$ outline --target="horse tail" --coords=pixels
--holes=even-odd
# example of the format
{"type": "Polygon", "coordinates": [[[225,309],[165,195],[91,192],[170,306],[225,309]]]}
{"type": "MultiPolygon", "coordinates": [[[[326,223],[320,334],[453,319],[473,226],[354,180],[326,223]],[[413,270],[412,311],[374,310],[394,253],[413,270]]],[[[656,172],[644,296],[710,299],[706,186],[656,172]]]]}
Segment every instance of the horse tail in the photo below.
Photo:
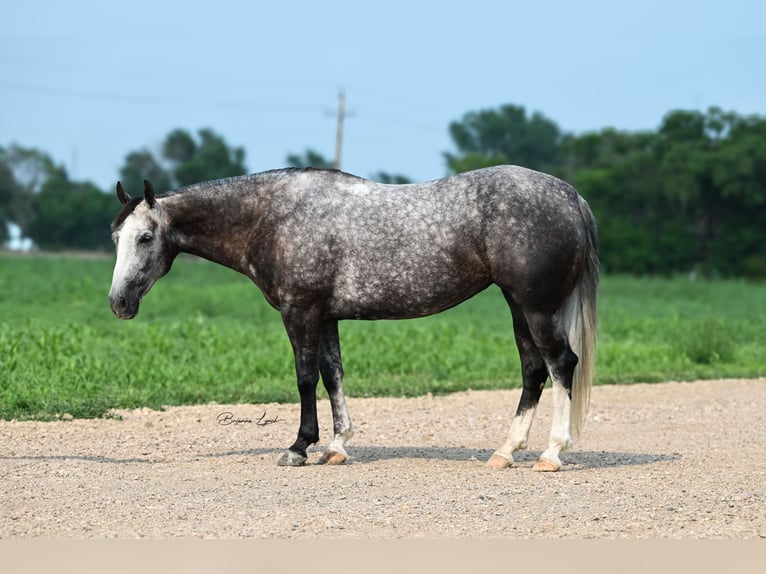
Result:
{"type": "Polygon", "coordinates": [[[566,302],[565,311],[565,323],[570,346],[579,359],[574,371],[571,404],[571,430],[574,436],[578,437],[585,423],[590,401],[590,391],[595,369],[596,349],[597,313],[596,297],[599,279],[599,266],[597,229],[595,219],[588,204],[582,197],[578,196],[579,208],[586,231],[587,240],[583,275],[566,302]]]}

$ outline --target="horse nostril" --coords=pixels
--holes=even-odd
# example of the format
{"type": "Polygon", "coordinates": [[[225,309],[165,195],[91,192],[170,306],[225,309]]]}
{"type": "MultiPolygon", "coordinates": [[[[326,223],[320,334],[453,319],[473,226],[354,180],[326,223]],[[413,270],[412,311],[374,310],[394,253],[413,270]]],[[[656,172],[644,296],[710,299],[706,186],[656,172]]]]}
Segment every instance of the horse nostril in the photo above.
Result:
{"type": "Polygon", "coordinates": [[[127,307],[127,299],[123,296],[114,296],[110,294],[109,299],[108,297],[111,308],[116,312],[119,311],[124,311],[127,307]]]}

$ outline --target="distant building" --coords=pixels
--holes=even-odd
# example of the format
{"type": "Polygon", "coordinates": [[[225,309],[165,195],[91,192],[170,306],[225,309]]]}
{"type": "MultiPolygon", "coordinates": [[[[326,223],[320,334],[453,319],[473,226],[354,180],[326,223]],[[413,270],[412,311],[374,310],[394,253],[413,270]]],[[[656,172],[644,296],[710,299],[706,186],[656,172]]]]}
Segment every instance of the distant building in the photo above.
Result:
{"type": "Polygon", "coordinates": [[[19,251],[29,251],[35,246],[30,238],[21,238],[21,230],[16,224],[9,222],[7,225],[9,238],[4,247],[10,250],[19,251]]]}

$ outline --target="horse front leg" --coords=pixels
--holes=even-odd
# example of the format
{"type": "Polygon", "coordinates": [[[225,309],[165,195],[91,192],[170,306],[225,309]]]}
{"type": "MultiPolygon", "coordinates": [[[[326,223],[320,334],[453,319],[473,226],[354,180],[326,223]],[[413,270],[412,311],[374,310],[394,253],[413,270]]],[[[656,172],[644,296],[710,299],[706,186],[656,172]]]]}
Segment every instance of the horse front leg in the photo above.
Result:
{"type": "Polygon", "coordinates": [[[294,352],[296,374],[301,406],[300,423],[297,439],[279,458],[277,464],[281,466],[303,466],[307,459],[307,447],[318,442],[319,434],[316,404],[316,388],[319,377],[318,363],[320,340],[320,331],[319,312],[315,309],[302,309],[289,305],[282,309],[283,321],[294,352]]]}
{"type": "Polygon", "coordinates": [[[343,372],[337,321],[323,323],[321,331],[319,367],[323,383],[328,393],[332,410],[334,435],[331,443],[320,460],[320,464],[343,464],[348,458],[344,443],[353,437],[353,430],[342,386],[343,372]]]}

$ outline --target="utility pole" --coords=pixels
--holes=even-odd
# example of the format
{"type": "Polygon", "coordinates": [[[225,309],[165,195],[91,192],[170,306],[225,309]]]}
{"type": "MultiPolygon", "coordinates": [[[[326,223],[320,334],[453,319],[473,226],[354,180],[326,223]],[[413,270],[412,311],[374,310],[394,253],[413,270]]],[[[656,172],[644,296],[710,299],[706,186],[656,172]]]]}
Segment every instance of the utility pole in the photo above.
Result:
{"type": "Polygon", "coordinates": [[[333,169],[340,169],[341,165],[342,149],[343,135],[344,121],[348,114],[345,112],[345,95],[343,90],[341,89],[338,96],[338,105],[336,119],[336,136],[335,155],[333,163],[333,169]]]}

